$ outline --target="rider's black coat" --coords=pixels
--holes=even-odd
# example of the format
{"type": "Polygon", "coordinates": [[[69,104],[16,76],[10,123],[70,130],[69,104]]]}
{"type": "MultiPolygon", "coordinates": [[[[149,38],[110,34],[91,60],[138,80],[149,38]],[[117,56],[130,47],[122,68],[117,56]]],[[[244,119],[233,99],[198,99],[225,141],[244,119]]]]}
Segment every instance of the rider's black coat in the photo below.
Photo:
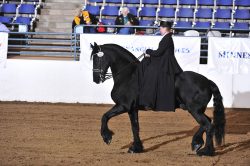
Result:
{"type": "Polygon", "coordinates": [[[174,54],[174,45],[171,32],[163,37],[159,44],[158,50],[153,50],[149,49],[145,52],[150,55],[150,59],[149,57],[144,58],[139,66],[139,106],[147,106],[151,108],[156,111],[175,111],[175,75],[181,73],[182,70],[177,61],[174,54]]]}

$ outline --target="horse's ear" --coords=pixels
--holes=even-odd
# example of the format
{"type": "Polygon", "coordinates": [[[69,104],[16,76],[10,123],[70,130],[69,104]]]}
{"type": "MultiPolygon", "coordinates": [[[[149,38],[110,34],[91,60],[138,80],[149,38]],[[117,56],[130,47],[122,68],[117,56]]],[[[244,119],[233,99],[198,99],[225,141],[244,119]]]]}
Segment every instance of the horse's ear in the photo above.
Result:
{"type": "Polygon", "coordinates": [[[93,47],[92,43],[90,43],[90,47],[93,49],[94,49],[94,45],[93,47]]]}
{"type": "Polygon", "coordinates": [[[94,42],[94,47],[97,47],[98,46],[96,42],[94,42]]]}

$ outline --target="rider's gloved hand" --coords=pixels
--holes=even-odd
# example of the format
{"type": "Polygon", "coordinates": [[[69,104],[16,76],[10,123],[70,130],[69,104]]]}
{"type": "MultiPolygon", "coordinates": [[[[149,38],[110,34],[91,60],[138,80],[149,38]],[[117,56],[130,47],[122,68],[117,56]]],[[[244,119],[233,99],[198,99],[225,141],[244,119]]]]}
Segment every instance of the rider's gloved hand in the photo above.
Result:
{"type": "Polygon", "coordinates": [[[147,49],[146,52],[146,54],[150,54],[154,51],[151,49],[147,49]]]}
{"type": "Polygon", "coordinates": [[[147,52],[148,49],[144,51],[144,57],[145,57],[149,58],[150,56],[147,52]]]}

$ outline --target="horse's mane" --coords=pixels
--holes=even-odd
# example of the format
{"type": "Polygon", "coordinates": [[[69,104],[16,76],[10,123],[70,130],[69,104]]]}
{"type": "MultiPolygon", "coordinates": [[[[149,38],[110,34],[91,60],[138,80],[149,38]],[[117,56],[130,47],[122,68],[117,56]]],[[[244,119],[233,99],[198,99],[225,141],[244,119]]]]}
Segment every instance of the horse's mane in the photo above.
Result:
{"type": "Polygon", "coordinates": [[[124,58],[131,60],[129,61],[139,62],[139,60],[129,51],[123,47],[119,45],[115,44],[106,44],[102,45],[102,47],[106,47],[110,48],[115,49],[119,52],[122,53],[118,55],[127,56],[124,58]]]}

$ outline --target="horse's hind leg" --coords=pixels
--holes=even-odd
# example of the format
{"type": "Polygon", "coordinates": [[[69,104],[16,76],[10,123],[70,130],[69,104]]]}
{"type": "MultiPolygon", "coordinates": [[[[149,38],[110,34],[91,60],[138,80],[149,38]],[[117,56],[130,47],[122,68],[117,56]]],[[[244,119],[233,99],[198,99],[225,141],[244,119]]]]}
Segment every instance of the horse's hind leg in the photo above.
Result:
{"type": "Polygon", "coordinates": [[[131,124],[133,135],[134,140],[132,145],[129,149],[128,152],[131,153],[139,153],[143,151],[143,146],[139,136],[139,127],[138,114],[138,110],[132,110],[128,112],[130,118],[131,124]]]}
{"type": "MultiPolygon", "coordinates": [[[[192,150],[197,152],[203,145],[204,144],[203,135],[205,131],[205,128],[204,130],[203,126],[200,125],[200,127],[193,137],[191,145],[192,149],[192,150]]],[[[204,114],[209,121],[211,124],[211,119],[206,115],[204,114]]]]}
{"type": "Polygon", "coordinates": [[[191,146],[193,151],[197,151],[196,152],[203,146],[204,142],[203,137],[202,139],[203,134],[205,131],[203,127],[201,125],[200,127],[193,137],[192,140],[191,146]]]}
{"type": "Polygon", "coordinates": [[[213,156],[214,154],[215,149],[214,151],[213,138],[213,128],[211,123],[208,118],[207,118],[203,112],[198,112],[198,111],[196,112],[191,112],[192,115],[199,124],[203,127],[206,132],[206,142],[205,147],[197,151],[197,154],[201,156],[204,155],[209,156],[213,156]]]}
{"type": "Polygon", "coordinates": [[[110,144],[112,139],[113,132],[109,130],[108,126],[108,122],[111,118],[126,112],[128,111],[122,106],[120,105],[116,105],[112,108],[102,116],[101,133],[101,135],[103,139],[106,144],[110,144]]]}

